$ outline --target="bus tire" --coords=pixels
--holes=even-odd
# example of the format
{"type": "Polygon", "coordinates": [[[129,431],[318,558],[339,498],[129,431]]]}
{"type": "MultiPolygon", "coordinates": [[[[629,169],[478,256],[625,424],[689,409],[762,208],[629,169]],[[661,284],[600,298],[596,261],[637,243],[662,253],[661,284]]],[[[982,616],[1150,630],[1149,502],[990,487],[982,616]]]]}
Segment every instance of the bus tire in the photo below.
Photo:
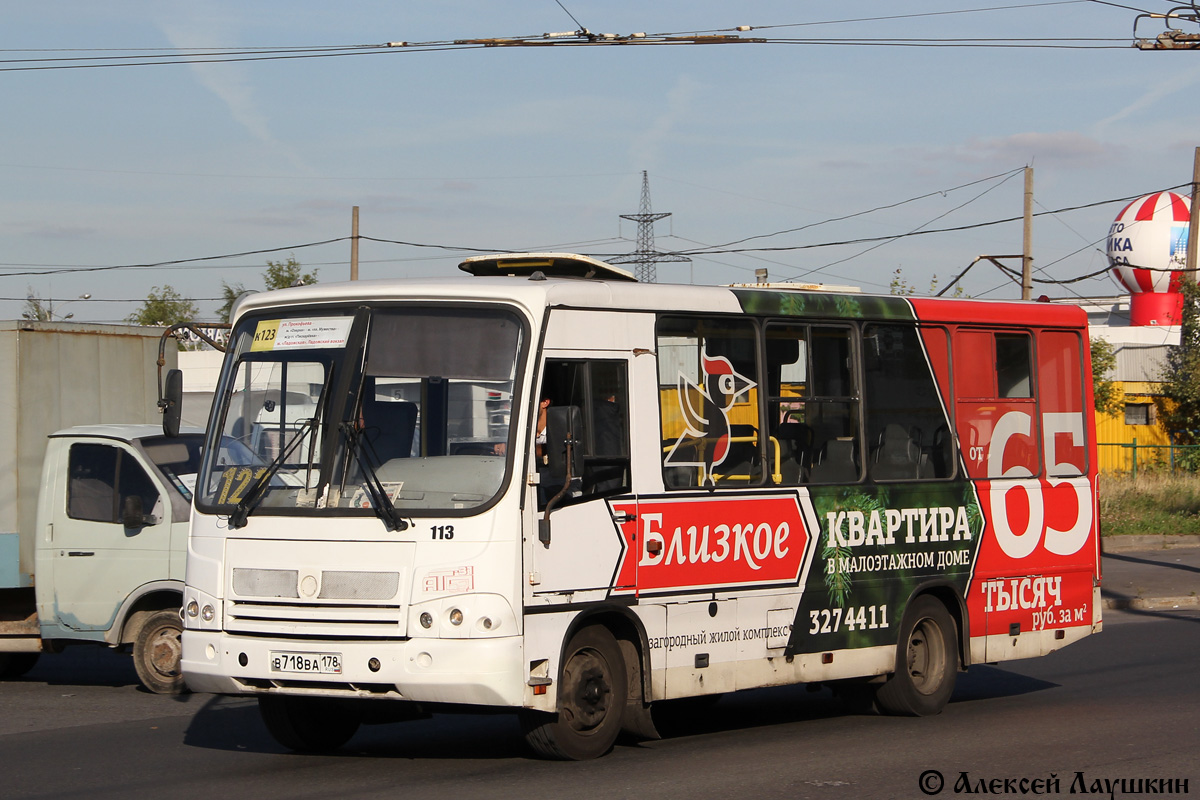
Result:
{"type": "Polygon", "coordinates": [[[588,760],[602,756],[611,749],[621,729],[627,682],[625,664],[615,637],[602,626],[589,626],[574,634],[565,650],[561,678],[558,688],[558,711],[555,715],[523,709],[520,718],[525,740],[538,757],[559,760],[588,760]]]}
{"type": "Polygon", "coordinates": [[[343,702],[336,699],[316,697],[300,697],[274,694],[258,696],[260,714],[271,736],[282,746],[294,751],[306,753],[326,753],[337,749],[348,742],[360,727],[360,718],[343,702]]]}
{"type": "Polygon", "coordinates": [[[879,689],[875,699],[881,712],[893,715],[930,716],[942,712],[952,693],[957,673],[957,635],[954,621],[944,605],[933,596],[923,595],[913,600],[905,615],[905,622],[897,645],[896,670],[879,689]]]}
{"type": "Polygon", "coordinates": [[[12,653],[0,653],[0,680],[16,679],[23,676],[33,668],[39,659],[40,653],[34,652],[14,652],[12,653]]]}
{"type": "Polygon", "coordinates": [[[139,628],[133,643],[133,659],[138,678],[145,688],[156,694],[175,695],[186,692],[181,666],[181,645],[182,623],[177,609],[165,609],[147,614],[139,628]]]}

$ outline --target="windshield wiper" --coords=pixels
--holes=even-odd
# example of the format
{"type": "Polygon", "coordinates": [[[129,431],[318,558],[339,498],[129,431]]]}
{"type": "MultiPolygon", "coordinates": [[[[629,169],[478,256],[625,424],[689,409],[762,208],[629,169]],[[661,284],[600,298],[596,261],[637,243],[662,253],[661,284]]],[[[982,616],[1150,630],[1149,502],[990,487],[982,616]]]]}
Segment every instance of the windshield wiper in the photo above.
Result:
{"type": "Polygon", "coordinates": [[[289,456],[304,439],[308,433],[316,428],[318,421],[315,417],[304,420],[300,427],[282,449],[279,454],[262,472],[239,502],[229,518],[230,528],[237,529],[244,526],[251,512],[265,494],[265,489],[289,456]]]}
{"type": "Polygon", "coordinates": [[[409,527],[409,523],[401,517],[379,478],[374,464],[363,446],[364,440],[354,424],[342,421],[340,428],[363,473],[366,489],[371,499],[372,506],[389,531],[403,531],[409,527]]]}

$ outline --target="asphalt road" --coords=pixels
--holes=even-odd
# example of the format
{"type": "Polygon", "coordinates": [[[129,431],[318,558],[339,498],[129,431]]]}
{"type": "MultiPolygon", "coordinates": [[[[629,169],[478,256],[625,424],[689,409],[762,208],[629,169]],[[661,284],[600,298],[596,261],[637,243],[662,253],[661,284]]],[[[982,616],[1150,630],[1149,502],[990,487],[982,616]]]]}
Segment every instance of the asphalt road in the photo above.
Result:
{"type": "Polygon", "coordinates": [[[523,749],[514,719],[506,716],[439,716],[420,722],[363,728],[342,752],[328,756],[301,756],[285,752],[268,737],[252,700],[196,695],[173,699],[141,691],[127,656],[83,648],[44,658],[24,680],[0,684],[0,798],[120,797],[229,798],[513,798],[586,796],[590,798],[921,798],[942,779],[941,797],[962,795],[964,773],[974,794],[994,794],[1033,795],[1098,794],[1105,780],[1187,779],[1189,792],[1200,793],[1200,613],[1109,611],[1104,632],[1045,658],[975,668],[960,678],[953,700],[942,716],[922,719],[890,718],[850,712],[827,692],[795,687],[733,694],[691,717],[675,714],[666,739],[618,747],[606,758],[581,764],[534,761],[523,749]]]}

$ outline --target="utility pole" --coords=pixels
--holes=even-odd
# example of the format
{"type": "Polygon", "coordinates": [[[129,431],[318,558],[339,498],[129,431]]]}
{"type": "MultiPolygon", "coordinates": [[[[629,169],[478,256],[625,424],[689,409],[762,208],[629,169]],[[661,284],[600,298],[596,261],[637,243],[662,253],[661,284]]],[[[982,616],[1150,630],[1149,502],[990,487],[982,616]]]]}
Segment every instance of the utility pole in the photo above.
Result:
{"type": "Polygon", "coordinates": [[[671,216],[670,212],[655,213],[651,211],[651,207],[647,172],[643,170],[641,200],[639,213],[618,215],[624,219],[638,222],[637,249],[635,253],[611,259],[608,263],[617,264],[636,264],[635,277],[640,282],[657,283],[656,268],[657,262],[691,262],[690,258],[677,255],[660,253],[655,249],[654,238],[654,222],[661,219],[671,216]]]}
{"type": "Polygon", "coordinates": [[[350,280],[354,281],[358,280],[359,247],[359,206],[352,206],[352,213],[351,255],[350,266],[350,280]]]}
{"type": "Polygon", "coordinates": [[[1196,147],[1194,155],[1194,160],[1189,229],[1186,266],[1188,270],[1188,280],[1195,281],[1197,277],[1197,269],[1200,265],[1197,255],[1200,236],[1200,147],[1196,147]]]}
{"type": "Polygon", "coordinates": [[[1032,300],[1032,217],[1033,195],[1033,169],[1030,165],[1024,169],[1024,221],[1022,267],[1022,279],[1021,300],[1032,300]]]}

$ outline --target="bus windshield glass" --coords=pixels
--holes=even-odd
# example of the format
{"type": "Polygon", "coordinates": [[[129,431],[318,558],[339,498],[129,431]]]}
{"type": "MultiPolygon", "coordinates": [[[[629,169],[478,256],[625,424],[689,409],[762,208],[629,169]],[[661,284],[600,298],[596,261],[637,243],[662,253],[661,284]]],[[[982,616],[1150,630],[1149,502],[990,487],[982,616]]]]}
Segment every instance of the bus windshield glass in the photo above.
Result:
{"type": "Polygon", "coordinates": [[[197,501],[199,506],[243,520],[248,514],[297,513],[296,509],[319,509],[326,513],[363,513],[390,505],[401,515],[466,511],[488,503],[502,488],[510,445],[510,412],[524,329],[515,313],[501,308],[391,306],[313,311],[242,319],[233,334],[210,437],[223,436],[245,445],[240,450],[210,448],[197,501]]]}

